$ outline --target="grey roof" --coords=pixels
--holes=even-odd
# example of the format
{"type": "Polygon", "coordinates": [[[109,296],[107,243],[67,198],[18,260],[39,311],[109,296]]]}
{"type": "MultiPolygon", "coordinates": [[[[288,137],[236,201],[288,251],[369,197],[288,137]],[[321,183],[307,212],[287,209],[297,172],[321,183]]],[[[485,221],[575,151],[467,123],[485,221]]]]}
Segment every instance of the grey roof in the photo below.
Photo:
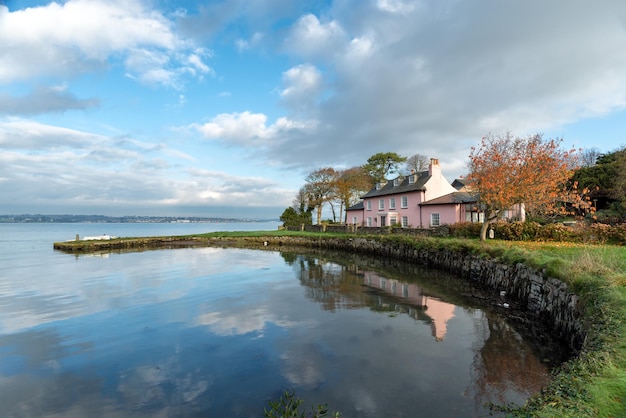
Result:
{"type": "Polygon", "coordinates": [[[366,198],[389,195],[417,191],[421,191],[425,190],[425,184],[430,178],[428,171],[417,173],[413,175],[416,177],[415,183],[409,184],[409,178],[411,175],[404,176],[403,180],[398,186],[394,186],[394,180],[389,180],[386,185],[378,190],[374,187],[369,192],[362,196],[362,198],[366,198]]]}
{"type": "Polygon", "coordinates": [[[359,202],[347,208],[346,211],[357,210],[363,210],[364,208],[364,202],[362,201],[359,202]]]}
{"type": "Polygon", "coordinates": [[[436,205],[453,204],[457,204],[472,203],[477,202],[478,198],[477,193],[461,192],[454,192],[422,203],[419,205],[436,205]]]}
{"type": "Polygon", "coordinates": [[[458,178],[454,180],[451,185],[456,189],[460,191],[464,191],[467,186],[467,182],[465,179],[461,178],[458,178]]]}

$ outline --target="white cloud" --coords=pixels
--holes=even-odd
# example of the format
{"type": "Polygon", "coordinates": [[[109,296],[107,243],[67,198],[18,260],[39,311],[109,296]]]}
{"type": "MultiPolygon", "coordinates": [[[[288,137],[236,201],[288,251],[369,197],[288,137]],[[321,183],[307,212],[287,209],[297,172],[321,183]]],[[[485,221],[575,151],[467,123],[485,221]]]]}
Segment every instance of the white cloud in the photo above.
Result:
{"type": "Polygon", "coordinates": [[[257,32],[248,40],[240,38],[235,41],[235,45],[238,51],[241,52],[253,48],[257,46],[262,42],[265,36],[262,32],[257,32]]]}
{"type": "Polygon", "coordinates": [[[119,55],[126,56],[124,61],[128,73],[133,79],[176,86],[180,75],[188,65],[202,73],[209,73],[209,67],[201,61],[199,56],[193,53],[183,57],[181,63],[173,60],[179,51],[191,49],[192,44],[174,33],[172,23],[158,12],[148,9],[138,0],[70,0],[62,4],[56,3],[9,12],[4,8],[0,30],[0,58],[9,65],[0,65],[0,84],[48,76],[67,77],[107,66],[119,55]]]}
{"type": "Polygon", "coordinates": [[[190,128],[197,130],[206,138],[220,140],[232,145],[258,147],[263,147],[272,144],[276,144],[285,140],[286,135],[295,131],[310,131],[315,129],[315,122],[311,121],[298,121],[285,118],[280,118],[272,125],[267,125],[267,116],[263,114],[246,111],[241,113],[220,114],[211,119],[211,121],[202,125],[198,124],[191,125],[190,128]]]}
{"type": "Polygon", "coordinates": [[[291,111],[296,113],[304,111],[314,112],[314,106],[316,105],[322,90],[322,76],[319,70],[315,66],[308,64],[304,64],[291,68],[283,73],[282,80],[284,88],[280,93],[281,101],[289,107],[291,111]]]}
{"type": "Polygon", "coordinates": [[[337,21],[333,20],[323,24],[314,14],[308,14],[301,17],[295,24],[285,42],[285,46],[291,53],[305,57],[305,58],[322,57],[335,53],[345,40],[345,34],[343,29],[337,21]]]}
{"type": "Polygon", "coordinates": [[[386,12],[404,14],[412,12],[415,8],[416,2],[412,1],[400,0],[377,0],[376,4],[379,9],[386,12]]]}

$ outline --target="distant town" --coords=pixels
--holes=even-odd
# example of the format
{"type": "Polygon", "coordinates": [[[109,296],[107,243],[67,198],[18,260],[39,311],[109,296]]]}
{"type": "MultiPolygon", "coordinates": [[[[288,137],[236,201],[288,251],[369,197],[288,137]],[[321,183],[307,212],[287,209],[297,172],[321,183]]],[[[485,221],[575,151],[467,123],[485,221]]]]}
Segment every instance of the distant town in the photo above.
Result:
{"type": "Polygon", "coordinates": [[[186,217],[164,216],[116,216],[94,215],[57,215],[27,214],[19,215],[0,215],[0,223],[219,223],[242,222],[255,222],[274,221],[274,219],[247,219],[227,218],[205,217],[186,217]]]}

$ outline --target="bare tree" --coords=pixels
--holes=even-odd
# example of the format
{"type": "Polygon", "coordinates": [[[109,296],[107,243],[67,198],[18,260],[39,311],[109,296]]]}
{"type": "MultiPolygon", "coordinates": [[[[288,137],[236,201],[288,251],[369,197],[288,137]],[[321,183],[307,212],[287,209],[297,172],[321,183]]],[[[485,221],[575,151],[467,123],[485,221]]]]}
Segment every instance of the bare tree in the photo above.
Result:
{"type": "Polygon", "coordinates": [[[361,194],[366,193],[372,186],[371,178],[370,177],[363,167],[353,167],[337,172],[336,189],[336,194],[337,198],[340,202],[340,219],[346,222],[345,217],[347,213],[344,215],[343,209],[346,209],[356,203],[359,199],[361,194]]]}
{"type": "Polygon", "coordinates": [[[419,172],[427,170],[429,165],[430,160],[427,156],[417,153],[408,157],[405,168],[407,174],[411,173],[413,169],[415,172],[419,172]]]}
{"type": "Polygon", "coordinates": [[[315,208],[317,216],[317,223],[321,224],[321,219],[323,207],[326,202],[330,202],[335,196],[335,184],[337,172],[331,167],[325,167],[312,172],[305,178],[306,184],[304,190],[307,196],[310,206],[315,208]]]}
{"type": "Polygon", "coordinates": [[[581,167],[591,167],[595,165],[598,157],[602,154],[599,149],[595,147],[592,148],[585,149],[580,152],[580,157],[579,161],[581,167]]]}

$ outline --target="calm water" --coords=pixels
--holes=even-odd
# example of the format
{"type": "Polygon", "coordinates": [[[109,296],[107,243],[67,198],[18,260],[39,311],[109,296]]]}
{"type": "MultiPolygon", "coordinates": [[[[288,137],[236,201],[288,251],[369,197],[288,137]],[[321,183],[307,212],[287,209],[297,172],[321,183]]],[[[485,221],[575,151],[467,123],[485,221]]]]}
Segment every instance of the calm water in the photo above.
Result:
{"type": "Polygon", "coordinates": [[[273,230],[277,223],[236,224],[0,224],[0,415],[19,417],[151,417],[156,416],[261,417],[269,399],[278,398],[284,389],[291,389],[311,404],[326,403],[346,417],[461,417],[488,416],[485,402],[521,402],[546,383],[551,353],[525,339],[522,332],[504,318],[460,295],[471,291],[467,284],[443,273],[401,263],[343,255],[316,254],[306,255],[283,252],[212,248],[177,249],[90,256],[74,256],[52,250],[52,242],[80,236],[107,234],[121,236],[175,235],[218,230],[273,230]]]}

